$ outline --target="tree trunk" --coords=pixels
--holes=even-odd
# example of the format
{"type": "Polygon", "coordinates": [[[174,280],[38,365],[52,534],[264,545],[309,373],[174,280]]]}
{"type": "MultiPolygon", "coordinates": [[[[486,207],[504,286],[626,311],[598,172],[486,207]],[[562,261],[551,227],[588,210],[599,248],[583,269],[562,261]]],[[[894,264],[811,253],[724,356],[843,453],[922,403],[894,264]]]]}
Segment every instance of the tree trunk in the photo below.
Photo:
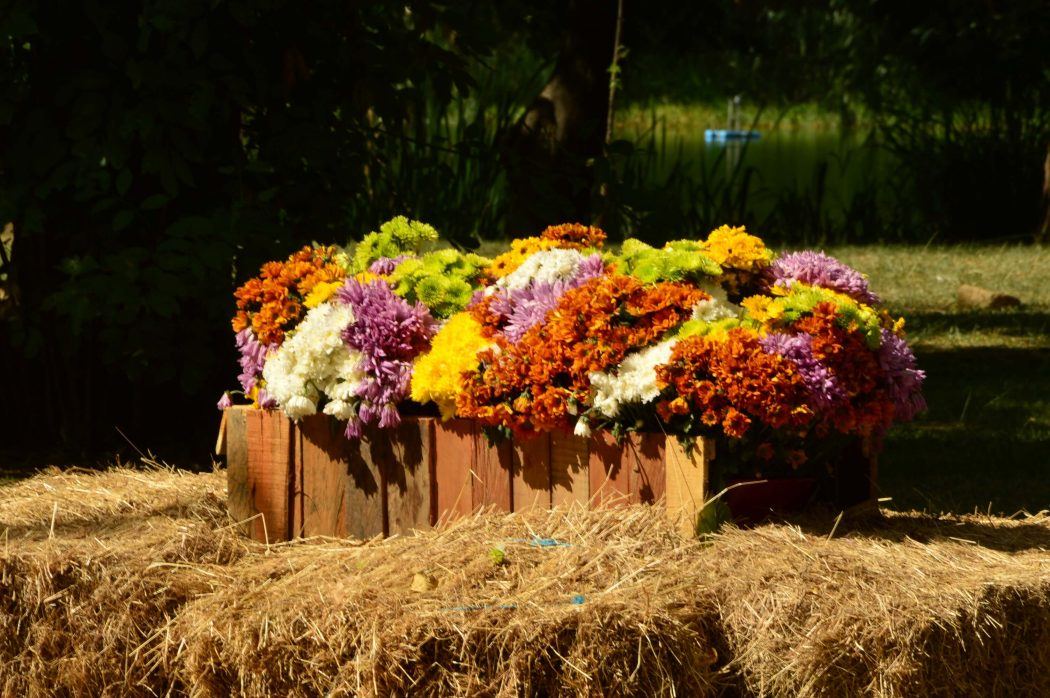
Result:
{"type": "Polygon", "coordinates": [[[1046,158],[1044,162],[1043,202],[1043,219],[1041,227],[1036,234],[1036,242],[1045,242],[1050,240],[1050,145],[1048,145],[1046,158]]]}
{"type": "Polygon", "coordinates": [[[515,235],[534,233],[551,224],[576,221],[585,223],[590,219],[593,169],[589,162],[602,155],[609,107],[608,68],[612,59],[616,18],[616,3],[609,0],[570,0],[566,10],[565,31],[558,59],[547,84],[508,134],[503,153],[510,186],[507,232],[515,235]]]}

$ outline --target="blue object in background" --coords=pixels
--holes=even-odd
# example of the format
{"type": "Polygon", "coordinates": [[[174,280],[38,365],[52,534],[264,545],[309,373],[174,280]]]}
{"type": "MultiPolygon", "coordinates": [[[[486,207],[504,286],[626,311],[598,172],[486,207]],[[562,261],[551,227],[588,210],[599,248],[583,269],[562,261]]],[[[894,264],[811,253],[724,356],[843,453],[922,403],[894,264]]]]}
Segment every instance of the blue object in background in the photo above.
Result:
{"type": "Polygon", "coordinates": [[[747,130],[709,129],[705,129],[704,136],[705,143],[750,140],[758,140],[760,137],[760,132],[747,130]]]}

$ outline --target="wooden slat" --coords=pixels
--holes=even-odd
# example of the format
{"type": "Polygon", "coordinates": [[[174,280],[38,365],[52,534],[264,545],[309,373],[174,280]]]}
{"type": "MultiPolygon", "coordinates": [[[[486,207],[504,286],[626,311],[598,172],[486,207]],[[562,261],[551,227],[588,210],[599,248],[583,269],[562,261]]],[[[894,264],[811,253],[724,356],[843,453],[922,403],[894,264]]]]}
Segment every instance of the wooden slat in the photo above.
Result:
{"type": "Polygon", "coordinates": [[[657,433],[633,433],[626,439],[624,452],[625,466],[631,468],[631,497],[632,503],[654,504],[661,501],[665,494],[666,475],[665,470],[665,435],[657,433]]]}
{"type": "Polygon", "coordinates": [[[432,420],[425,418],[405,418],[398,427],[386,430],[370,430],[367,443],[361,446],[371,448],[371,461],[378,467],[385,496],[385,530],[388,535],[409,533],[414,530],[428,528],[431,523],[432,444],[432,420]]]}
{"type": "Polygon", "coordinates": [[[512,486],[513,500],[512,507],[513,511],[522,511],[534,508],[550,508],[552,502],[551,485],[551,443],[550,434],[545,433],[526,440],[514,439],[512,451],[513,482],[512,486]]]}
{"type": "Polygon", "coordinates": [[[304,419],[297,425],[299,452],[297,468],[301,482],[302,519],[301,536],[344,536],[348,534],[347,519],[349,466],[347,452],[351,446],[341,431],[342,424],[326,415],[313,415],[304,419]]]}
{"type": "Polygon", "coordinates": [[[215,455],[221,456],[226,454],[227,446],[227,432],[228,414],[233,407],[222,410],[221,418],[215,448],[215,455]]]}
{"type": "Polygon", "coordinates": [[[590,437],[589,448],[589,472],[591,499],[591,506],[601,506],[609,504],[623,504],[631,501],[631,467],[624,467],[624,448],[607,432],[600,432],[590,437]]]}
{"type": "MultiPolygon", "coordinates": [[[[257,513],[254,508],[248,476],[248,454],[247,417],[248,407],[231,407],[225,411],[226,430],[227,505],[230,515],[234,521],[245,522],[257,513]]],[[[245,535],[250,533],[251,523],[243,523],[241,527],[245,535]]]]}
{"type": "Polygon", "coordinates": [[[493,507],[496,511],[507,512],[512,511],[512,443],[507,439],[495,444],[491,444],[479,426],[474,430],[471,467],[472,473],[472,510],[476,511],[483,507],[493,507]]]}
{"type": "MultiPolygon", "coordinates": [[[[347,471],[346,491],[347,495],[346,536],[362,539],[387,534],[386,501],[382,470],[391,460],[390,433],[382,433],[376,428],[366,429],[361,439],[350,440],[343,437],[347,471]]],[[[343,422],[335,422],[342,426],[343,422]]]]}
{"type": "Polygon", "coordinates": [[[432,485],[435,491],[437,518],[438,522],[469,514],[473,508],[471,467],[474,456],[475,423],[471,420],[454,419],[435,423],[433,446],[434,450],[434,477],[432,485]]]}
{"type": "Polygon", "coordinates": [[[575,502],[586,505],[590,497],[588,439],[556,431],[550,434],[551,490],[552,505],[557,506],[568,505],[575,502]]]}
{"type": "Polygon", "coordinates": [[[292,445],[293,423],[277,411],[250,410],[247,414],[248,468],[248,482],[254,507],[262,516],[252,522],[252,537],[257,540],[270,543],[289,539],[292,525],[290,503],[292,483],[292,445]]]}
{"type": "Polygon", "coordinates": [[[713,493],[708,492],[709,461],[714,457],[713,441],[706,439],[698,439],[692,453],[688,453],[677,438],[668,436],[665,453],[666,486],[665,495],[667,515],[683,534],[691,536],[695,534],[698,517],[706,501],[713,493]]]}

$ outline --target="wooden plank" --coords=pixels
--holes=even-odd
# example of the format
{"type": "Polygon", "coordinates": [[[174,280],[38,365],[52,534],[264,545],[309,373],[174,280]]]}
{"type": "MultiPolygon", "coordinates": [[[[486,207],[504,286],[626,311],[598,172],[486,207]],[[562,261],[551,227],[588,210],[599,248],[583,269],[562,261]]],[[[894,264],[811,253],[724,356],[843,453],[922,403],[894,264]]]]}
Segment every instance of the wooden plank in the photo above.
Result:
{"type": "MultiPolygon", "coordinates": [[[[343,434],[344,449],[347,477],[345,486],[347,503],[346,535],[360,539],[366,539],[387,534],[386,503],[385,490],[381,468],[391,460],[390,434],[371,426],[360,439],[347,439],[343,434]]],[[[334,420],[341,428],[344,423],[334,420]]]]}
{"type": "Polygon", "coordinates": [[[490,507],[501,512],[512,512],[512,443],[507,439],[495,444],[491,444],[479,426],[474,431],[471,467],[472,477],[472,510],[476,511],[483,507],[490,507]]]}
{"type": "Polygon", "coordinates": [[[551,488],[552,506],[566,506],[575,502],[586,505],[590,497],[590,487],[588,465],[588,439],[556,431],[550,434],[551,488]]]}
{"type": "Polygon", "coordinates": [[[476,425],[472,420],[460,419],[454,419],[435,423],[433,444],[434,452],[434,471],[433,484],[436,507],[436,522],[441,522],[471,513],[473,507],[472,478],[471,474],[476,430],[476,425]]]}
{"type": "Polygon", "coordinates": [[[625,466],[631,469],[631,503],[655,504],[662,501],[665,495],[666,474],[665,469],[665,447],[666,437],[659,433],[632,433],[625,441],[625,466]]]}
{"type": "Polygon", "coordinates": [[[378,468],[385,497],[385,531],[387,535],[408,533],[431,526],[431,492],[432,420],[425,418],[405,418],[397,428],[383,430],[369,430],[368,435],[368,446],[371,450],[370,460],[378,468]]]}
{"type": "Polygon", "coordinates": [[[714,456],[713,442],[709,439],[697,439],[695,447],[690,454],[676,437],[668,437],[665,452],[665,470],[666,474],[665,501],[667,515],[673,524],[685,535],[690,536],[695,535],[699,515],[707,499],[712,493],[708,492],[709,462],[714,456]]]}
{"type": "Polygon", "coordinates": [[[228,413],[232,408],[223,409],[214,452],[218,456],[226,455],[227,445],[227,433],[228,413]]]}
{"type": "Polygon", "coordinates": [[[284,414],[275,411],[251,410],[247,413],[248,471],[248,483],[254,508],[262,516],[252,521],[251,535],[254,539],[264,542],[275,542],[288,540],[291,533],[291,511],[292,467],[293,459],[292,444],[293,424],[284,414]]]}
{"type": "Polygon", "coordinates": [[[349,469],[347,452],[351,446],[341,431],[342,424],[326,415],[321,414],[310,416],[301,420],[297,427],[300,452],[296,470],[300,472],[302,511],[301,536],[344,536],[348,534],[347,528],[349,469]]]}
{"type": "Polygon", "coordinates": [[[552,502],[551,485],[551,443],[550,434],[544,433],[530,439],[522,440],[515,439],[512,446],[512,458],[513,480],[511,490],[513,495],[512,511],[522,511],[534,508],[550,508],[552,502]]]}
{"type": "Polygon", "coordinates": [[[592,506],[629,503],[631,499],[631,467],[625,467],[624,447],[616,441],[610,433],[603,431],[592,435],[589,444],[589,475],[592,506]]]}
{"type": "MultiPolygon", "coordinates": [[[[226,457],[227,479],[227,504],[231,518],[237,522],[245,522],[257,513],[254,508],[248,476],[248,463],[247,408],[238,406],[226,409],[226,457]]],[[[251,523],[242,523],[241,528],[243,533],[250,534],[251,523]]]]}

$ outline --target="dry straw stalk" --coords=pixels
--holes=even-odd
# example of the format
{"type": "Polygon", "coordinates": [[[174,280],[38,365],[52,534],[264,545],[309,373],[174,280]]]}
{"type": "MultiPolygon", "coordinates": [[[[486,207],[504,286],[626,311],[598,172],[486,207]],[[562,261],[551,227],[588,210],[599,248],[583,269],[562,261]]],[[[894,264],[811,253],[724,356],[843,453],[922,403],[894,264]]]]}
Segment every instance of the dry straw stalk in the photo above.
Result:
{"type": "Polygon", "coordinates": [[[515,695],[528,694],[985,695],[1048,694],[1050,687],[1050,524],[1045,517],[1011,520],[972,516],[942,519],[906,513],[832,528],[826,520],[727,530],[704,543],[681,538],[657,510],[645,507],[478,515],[420,535],[368,541],[316,539],[270,547],[239,537],[224,511],[222,474],[192,475],[165,469],[51,473],[0,490],[0,661],[0,695],[515,695]]]}

